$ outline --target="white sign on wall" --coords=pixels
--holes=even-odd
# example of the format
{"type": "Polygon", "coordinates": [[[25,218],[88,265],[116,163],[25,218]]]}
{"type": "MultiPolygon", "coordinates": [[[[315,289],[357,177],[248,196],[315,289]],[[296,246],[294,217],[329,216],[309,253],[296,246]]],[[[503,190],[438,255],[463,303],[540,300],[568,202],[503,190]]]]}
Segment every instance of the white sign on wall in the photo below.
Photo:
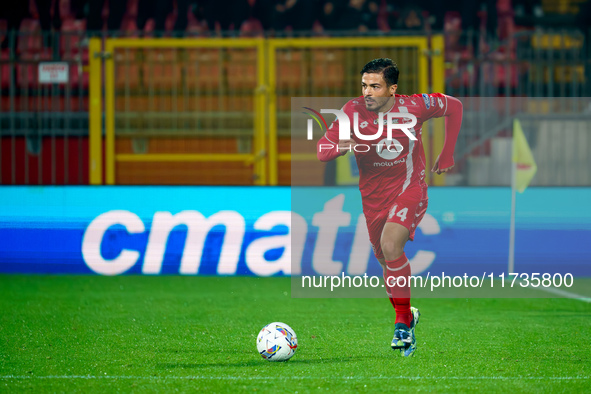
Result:
{"type": "Polygon", "coordinates": [[[69,73],[68,63],[64,62],[41,62],[39,64],[38,73],[39,83],[68,83],[69,73]]]}

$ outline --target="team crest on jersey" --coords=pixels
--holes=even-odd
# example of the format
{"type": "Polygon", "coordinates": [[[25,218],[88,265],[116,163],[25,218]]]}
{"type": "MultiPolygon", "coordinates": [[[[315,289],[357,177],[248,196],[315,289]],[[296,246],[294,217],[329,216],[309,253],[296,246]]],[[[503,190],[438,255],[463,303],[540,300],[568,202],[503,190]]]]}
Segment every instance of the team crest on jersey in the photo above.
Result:
{"type": "Polygon", "coordinates": [[[430,109],[431,104],[430,103],[429,97],[428,95],[423,93],[422,95],[427,109],[430,109]]]}

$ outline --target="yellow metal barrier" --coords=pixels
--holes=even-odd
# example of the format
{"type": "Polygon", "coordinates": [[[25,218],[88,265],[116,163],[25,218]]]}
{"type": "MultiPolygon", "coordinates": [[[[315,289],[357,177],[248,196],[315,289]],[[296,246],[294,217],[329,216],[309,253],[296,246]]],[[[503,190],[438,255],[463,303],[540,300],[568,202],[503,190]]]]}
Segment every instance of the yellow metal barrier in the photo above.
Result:
{"type": "MultiPolygon", "coordinates": [[[[446,174],[442,174],[433,176],[430,171],[431,167],[437,156],[442,150],[445,138],[445,123],[444,118],[434,119],[427,123],[428,128],[423,135],[423,141],[425,148],[427,171],[429,175],[429,184],[436,185],[445,185],[445,181],[446,174]]],[[[431,75],[430,92],[445,93],[445,72],[444,51],[445,45],[443,36],[440,35],[431,37],[431,75]]]]}
{"type": "MultiPolygon", "coordinates": [[[[249,184],[266,185],[265,151],[264,60],[264,41],[260,39],[107,39],[105,45],[105,131],[106,184],[117,184],[116,164],[142,162],[146,167],[155,163],[171,163],[159,176],[164,182],[173,178],[175,183],[191,183],[189,173],[207,172],[201,167],[192,167],[190,163],[242,162],[245,167],[252,166],[249,184]],[[239,70],[231,57],[250,56],[250,51],[257,52],[252,68],[256,70],[254,87],[239,83],[229,87],[228,80],[244,81],[249,75],[228,76],[232,69],[239,70]],[[237,95],[229,90],[237,87],[243,90],[241,106],[237,103],[232,111],[228,107],[237,95]],[[178,171],[178,162],[188,163],[177,178],[164,172],[178,171]],[[127,152],[120,152],[117,146],[127,146],[127,152]],[[224,136],[232,134],[232,141],[223,140],[224,136]],[[245,120],[254,112],[252,123],[245,120]],[[137,83],[137,72],[144,79],[137,83]],[[192,75],[202,70],[205,75],[192,75]],[[253,112],[243,106],[253,106],[253,112]],[[195,139],[209,142],[199,142],[195,143],[195,139]],[[115,97],[118,91],[122,97],[115,97]],[[197,148],[200,152],[190,152],[197,148]]],[[[229,175],[237,168],[226,170],[218,166],[219,175],[229,175]]],[[[248,176],[249,171],[240,171],[241,177],[248,176]]],[[[134,180],[127,174],[127,183],[134,180]]],[[[130,169],[138,168],[129,164],[130,169]]],[[[134,170],[139,174],[143,170],[134,170]]]]}
{"type": "Polygon", "coordinates": [[[89,81],[89,177],[89,184],[96,185],[102,184],[103,180],[103,159],[102,122],[102,96],[101,92],[102,86],[102,79],[101,40],[97,38],[93,38],[89,40],[89,72],[91,77],[89,81]]]}

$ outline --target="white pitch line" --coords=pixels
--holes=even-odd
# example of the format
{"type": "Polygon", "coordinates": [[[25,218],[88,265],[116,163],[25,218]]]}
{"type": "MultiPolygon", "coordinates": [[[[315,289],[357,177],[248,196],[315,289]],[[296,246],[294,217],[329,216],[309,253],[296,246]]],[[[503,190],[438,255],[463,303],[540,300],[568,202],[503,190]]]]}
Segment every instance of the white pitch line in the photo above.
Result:
{"type": "MultiPolygon", "coordinates": [[[[293,376],[289,377],[281,376],[246,376],[242,377],[236,376],[221,376],[217,377],[213,376],[112,376],[108,375],[102,376],[83,375],[47,376],[7,375],[0,376],[0,380],[17,379],[23,380],[28,379],[86,379],[90,380],[95,379],[119,379],[142,380],[165,380],[169,379],[176,380],[288,380],[292,379],[297,380],[317,380],[326,379],[326,376],[321,377],[305,376],[293,376]]],[[[388,380],[392,379],[403,380],[559,380],[589,380],[591,377],[587,376],[559,376],[555,377],[535,376],[518,376],[510,377],[482,376],[478,377],[470,376],[445,376],[441,377],[425,376],[345,376],[341,377],[330,377],[331,379],[350,380],[388,380]]]]}
{"type": "Polygon", "coordinates": [[[591,298],[585,297],[585,296],[570,292],[553,287],[535,287],[530,284],[528,287],[535,289],[541,290],[567,298],[579,300],[583,302],[590,303],[591,303],[591,298]]]}

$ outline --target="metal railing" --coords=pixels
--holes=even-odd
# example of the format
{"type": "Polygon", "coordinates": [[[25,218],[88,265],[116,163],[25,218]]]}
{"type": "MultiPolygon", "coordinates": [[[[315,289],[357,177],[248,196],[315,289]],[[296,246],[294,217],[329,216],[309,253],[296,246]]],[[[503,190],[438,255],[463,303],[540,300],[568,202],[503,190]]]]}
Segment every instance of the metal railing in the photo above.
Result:
{"type": "Polygon", "coordinates": [[[509,186],[511,181],[513,119],[519,119],[539,170],[530,184],[534,186],[591,186],[591,157],[588,153],[591,149],[591,98],[530,98],[478,97],[476,98],[462,98],[464,105],[464,119],[456,150],[456,170],[446,178],[449,185],[476,186],[509,186]]]}
{"type": "Polygon", "coordinates": [[[2,51],[0,58],[1,93],[0,104],[0,184],[87,184],[89,175],[88,162],[88,79],[86,50],[78,34],[47,35],[31,34],[21,34],[18,40],[18,46],[14,45],[16,37],[11,35],[10,50],[2,51]],[[45,84],[39,82],[39,65],[44,62],[57,62],[67,65],[67,82],[59,84],[53,83],[45,84]]]}
{"type": "MultiPolygon", "coordinates": [[[[0,184],[285,184],[290,184],[290,163],[303,158],[291,155],[289,132],[290,97],[315,96],[358,96],[358,71],[369,58],[387,56],[397,60],[402,68],[399,93],[442,92],[463,98],[466,112],[456,151],[457,172],[446,178],[433,178],[434,184],[471,184],[467,163],[490,156],[492,144],[503,146],[499,140],[508,136],[510,118],[530,113],[513,111],[511,97],[554,97],[551,104],[534,104],[555,108],[544,115],[549,117],[572,116],[573,97],[591,97],[589,42],[577,31],[545,32],[520,32],[503,41],[471,36],[405,36],[341,38],[212,39],[208,38],[164,39],[86,39],[82,33],[54,34],[48,39],[25,35],[19,39],[18,51],[1,52],[0,67],[2,96],[0,103],[0,184]],[[40,62],[64,61],[69,67],[67,84],[40,84],[37,77],[40,62]],[[501,99],[493,107],[480,110],[484,96],[501,99]]],[[[443,143],[443,121],[429,121],[425,132],[427,157],[432,158],[443,143]]],[[[584,145],[582,130],[578,133],[573,148],[584,145]]],[[[481,177],[491,184],[499,183],[491,178],[481,177]]],[[[586,117],[581,109],[576,115],[586,117]]]]}
{"type": "Polygon", "coordinates": [[[263,41],[259,39],[229,40],[221,39],[194,40],[184,39],[107,39],[105,43],[105,162],[106,184],[265,184],[264,157],[265,146],[263,104],[260,98],[263,93],[258,87],[263,85],[263,41]]]}
{"type": "MultiPolygon", "coordinates": [[[[90,56],[92,69],[95,63],[104,62],[105,72],[105,179],[107,184],[291,184],[290,174],[289,119],[290,98],[295,95],[358,95],[358,73],[367,59],[382,56],[407,56],[405,67],[409,70],[400,82],[406,83],[405,89],[428,90],[428,40],[424,37],[394,37],[390,38],[306,39],[106,39],[101,56],[90,56]]],[[[102,155],[99,134],[101,118],[100,111],[91,112],[91,139],[100,143],[91,147],[91,162],[98,163],[102,155]]],[[[91,90],[91,102],[101,102],[100,89],[91,90]]],[[[92,180],[101,180],[100,165],[91,165],[97,173],[92,176],[92,180]]],[[[99,47],[98,41],[92,40],[91,46],[99,47]]],[[[432,40],[442,46],[440,37],[432,40]]],[[[436,81],[443,81],[443,74],[436,81]]]]}
{"type": "Polygon", "coordinates": [[[467,33],[446,38],[446,93],[457,97],[490,97],[495,96],[516,97],[591,97],[590,69],[591,63],[589,56],[590,46],[581,31],[537,31],[518,32],[503,40],[491,39],[486,40],[482,37],[467,33]]]}

